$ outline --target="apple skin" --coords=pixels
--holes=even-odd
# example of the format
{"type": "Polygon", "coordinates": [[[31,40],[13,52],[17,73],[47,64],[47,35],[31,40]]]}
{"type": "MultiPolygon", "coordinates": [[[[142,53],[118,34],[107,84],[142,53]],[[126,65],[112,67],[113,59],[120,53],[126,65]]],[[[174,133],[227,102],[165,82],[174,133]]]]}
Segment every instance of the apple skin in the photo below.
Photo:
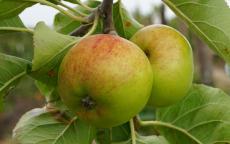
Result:
{"type": "Polygon", "coordinates": [[[93,125],[100,128],[106,128],[116,126],[128,121],[143,109],[145,106],[151,93],[153,77],[151,65],[148,59],[142,50],[138,46],[131,42],[118,36],[103,34],[99,34],[90,36],[82,40],[72,48],[71,48],[62,61],[59,72],[58,85],[58,91],[63,101],[69,109],[76,113],[79,118],[84,120],[93,125]]]}
{"type": "Polygon", "coordinates": [[[189,43],[183,35],[173,28],[165,25],[151,25],[143,28],[133,35],[131,41],[138,45],[147,55],[152,66],[153,74],[153,84],[151,97],[149,99],[148,105],[156,107],[161,107],[170,105],[175,103],[184,97],[187,93],[192,84],[194,67],[193,62],[192,48],[189,43]]]}

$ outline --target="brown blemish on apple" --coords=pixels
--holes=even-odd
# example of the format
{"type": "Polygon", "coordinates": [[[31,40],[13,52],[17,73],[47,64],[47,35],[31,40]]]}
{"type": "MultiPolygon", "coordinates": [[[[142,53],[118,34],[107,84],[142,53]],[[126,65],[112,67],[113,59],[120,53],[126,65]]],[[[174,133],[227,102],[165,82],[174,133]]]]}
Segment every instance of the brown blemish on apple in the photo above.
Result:
{"type": "Polygon", "coordinates": [[[55,69],[54,71],[53,69],[49,71],[48,74],[49,77],[55,77],[56,75],[55,69]]]}
{"type": "Polygon", "coordinates": [[[125,24],[126,27],[130,27],[132,24],[128,21],[126,21],[125,24]]]}

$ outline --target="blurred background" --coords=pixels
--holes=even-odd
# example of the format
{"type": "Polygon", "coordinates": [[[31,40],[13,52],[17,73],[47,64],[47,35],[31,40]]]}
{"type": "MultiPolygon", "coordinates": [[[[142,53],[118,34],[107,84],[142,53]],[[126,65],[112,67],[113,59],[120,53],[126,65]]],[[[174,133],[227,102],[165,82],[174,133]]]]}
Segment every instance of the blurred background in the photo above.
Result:
{"type": "MultiPolygon", "coordinates": [[[[140,0],[122,0],[128,11],[132,13],[135,18],[141,23],[145,25],[155,24],[160,23],[169,25],[177,29],[185,35],[190,42],[192,46],[194,54],[195,69],[194,80],[195,83],[202,83],[216,87],[220,88],[226,92],[226,93],[230,94],[230,79],[227,75],[224,70],[224,61],[211,51],[206,44],[201,41],[194,33],[190,31],[188,27],[179,19],[165,6],[164,6],[160,0],[145,0],[144,2],[140,0]]],[[[34,108],[43,106],[45,102],[43,96],[39,92],[35,86],[34,83],[30,77],[25,77],[13,91],[6,97],[5,102],[5,111],[0,113],[0,144],[6,144],[10,143],[10,139],[12,132],[12,130],[22,114],[31,109],[34,108]]],[[[1,52],[21,57],[32,61],[33,49],[33,44],[31,35],[24,33],[0,33],[0,52],[1,52]]],[[[55,15],[58,11],[48,7],[37,4],[34,6],[25,10],[20,16],[26,26],[33,28],[38,21],[43,21],[47,24],[52,28],[53,23],[53,19],[55,15]]]]}

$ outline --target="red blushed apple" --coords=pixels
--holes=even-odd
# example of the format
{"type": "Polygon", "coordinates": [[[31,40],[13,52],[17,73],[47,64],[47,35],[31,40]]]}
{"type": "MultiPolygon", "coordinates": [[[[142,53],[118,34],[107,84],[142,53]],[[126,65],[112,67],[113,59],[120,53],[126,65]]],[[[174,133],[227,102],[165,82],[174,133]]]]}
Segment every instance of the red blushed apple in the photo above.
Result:
{"type": "Polygon", "coordinates": [[[65,104],[82,119],[97,127],[103,127],[103,128],[116,126],[126,122],[142,110],[146,104],[151,93],[153,77],[152,70],[149,60],[144,53],[138,46],[131,42],[118,36],[103,34],[98,34],[83,39],[71,49],[69,51],[64,58],[59,71],[58,88],[60,96],[65,104]]]}

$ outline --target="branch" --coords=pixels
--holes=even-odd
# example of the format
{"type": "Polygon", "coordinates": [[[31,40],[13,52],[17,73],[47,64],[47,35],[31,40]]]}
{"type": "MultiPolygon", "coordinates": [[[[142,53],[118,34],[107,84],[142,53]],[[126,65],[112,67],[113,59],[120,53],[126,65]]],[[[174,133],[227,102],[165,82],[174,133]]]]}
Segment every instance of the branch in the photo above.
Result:
{"type": "Polygon", "coordinates": [[[59,0],[58,4],[63,7],[66,8],[74,13],[75,13],[83,17],[87,16],[88,15],[78,10],[71,7],[70,7],[64,3],[60,1],[59,0]]]}
{"type": "Polygon", "coordinates": [[[72,32],[69,34],[72,36],[84,36],[89,30],[93,24],[94,19],[95,21],[95,17],[99,12],[98,13],[99,9],[98,8],[92,12],[87,18],[88,23],[83,24],[72,32]]]}
{"type": "Polygon", "coordinates": [[[13,31],[26,32],[33,34],[33,30],[25,28],[15,27],[0,27],[0,31],[13,31]]]}
{"type": "Polygon", "coordinates": [[[135,131],[133,119],[131,119],[130,122],[130,126],[131,134],[132,144],[136,144],[136,132],[135,131]]]}
{"type": "Polygon", "coordinates": [[[84,17],[74,15],[71,13],[70,13],[62,8],[58,6],[57,5],[45,0],[24,0],[22,1],[34,2],[49,6],[54,8],[61,12],[63,14],[77,21],[86,22],[87,22],[84,17]]]}
{"type": "Polygon", "coordinates": [[[161,22],[161,23],[166,25],[167,23],[167,21],[165,15],[165,6],[162,4],[160,8],[161,22]]]}
{"type": "Polygon", "coordinates": [[[103,2],[102,2],[100,10],[101,10],[101,16],[103,19],[103,33],[107,34],[109,33],[111,34],[116,33],[114,28],[113,21],[112,9],[113,7],[113,0],[103,0],[103,2]]]}
{"type": "Polygon", "coordinates": [[[97,27],[99,19],[99,15],[98,11],[94,13],[94,22],[92,23],[82,25],[76,30],[69,35],[76,36],[83,36],[82,38],[86,37],[90,35],[94,32],[97,27]]]}
{"type": "Polygon", "coordinates": [[[82,25],[74,31],[71,33],[69,34],[72,36],[84,36],[88,31],[91,27],[92,25],[92,23],[88,24],[86,24],[82,25]]]}
{"type": "Polygon", "coordinates": [[[98,14],[99,13],[103,20],[103,33],[108,34],[116,34],[116,32],[114,28],[113,22],[112,11],[113,4],[113,0],[103,0],[102,4],[98,6],[98,8],[93,11],[86,19],[87,23],[84,24],[79,27],[70,34],[70,35],[75,36],[83,36],[88,32],[92,25],[92,23],[95,19],[96,14],[98,14]]]}
{"type": "Polygon", "coordinates": [[[77,3],[84,8],[89,11],[93,11],[95,9],[90,7],[89,6],[82,2],[80,1],[82,0],[76,0],[77,3]]]}

